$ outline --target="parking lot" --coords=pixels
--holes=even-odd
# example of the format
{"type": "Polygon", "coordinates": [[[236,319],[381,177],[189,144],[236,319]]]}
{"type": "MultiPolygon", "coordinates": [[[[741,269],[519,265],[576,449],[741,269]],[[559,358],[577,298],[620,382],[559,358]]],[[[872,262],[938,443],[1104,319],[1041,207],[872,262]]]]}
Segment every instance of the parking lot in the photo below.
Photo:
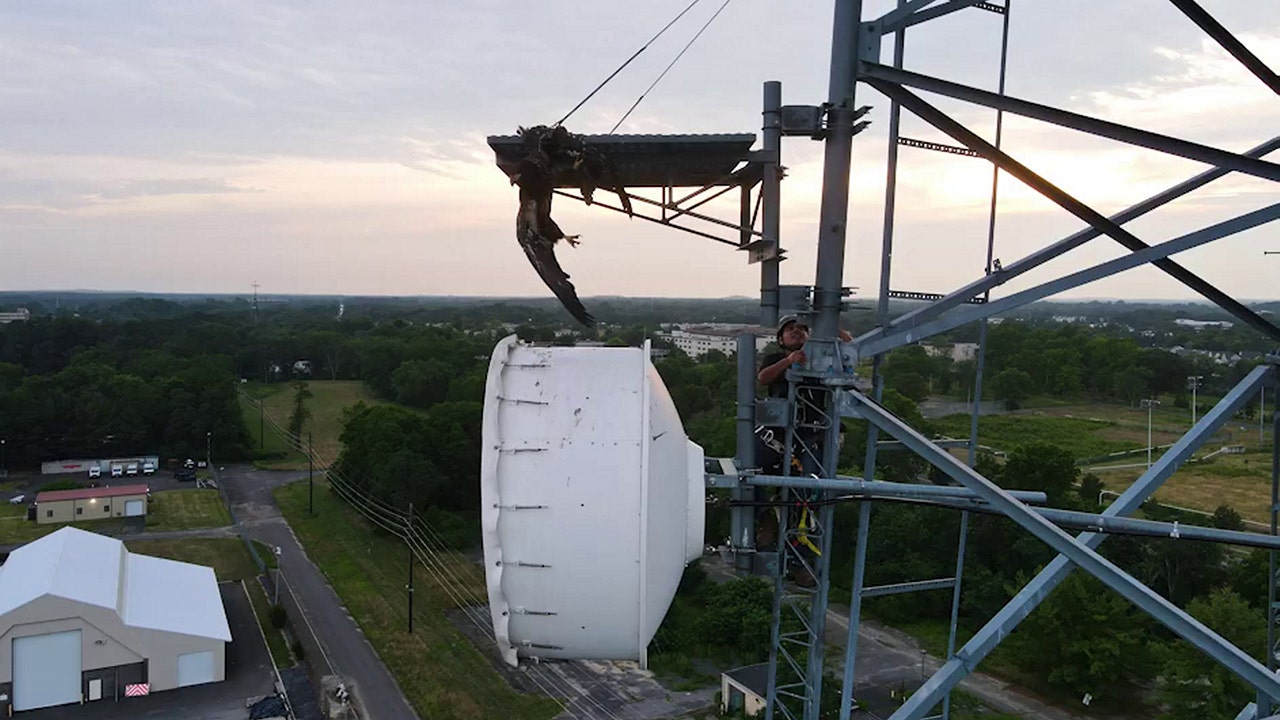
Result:
{"type": "Polygon", "coordinates": [[[220,589],[233,640],[226,648],[226,681],[178,689],[137,698],[122,698],[118,702],[110,699],[82,705],[69,705],[20,713],[25,720],[134,720],[243,720],[248,717],[247,701],[273,692],[274,677],[270,658],[248,598],[240,582],[220,584],[220,589]]]}

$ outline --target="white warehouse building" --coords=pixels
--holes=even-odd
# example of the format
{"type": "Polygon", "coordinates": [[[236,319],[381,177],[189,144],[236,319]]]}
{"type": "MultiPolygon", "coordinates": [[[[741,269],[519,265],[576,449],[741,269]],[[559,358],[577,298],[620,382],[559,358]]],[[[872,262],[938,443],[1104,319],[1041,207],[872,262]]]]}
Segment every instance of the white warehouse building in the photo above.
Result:
{"type": "Polygon", "coordinates": [[[212,568],[131,553],[121,541],[68,526],[14,550],[0,570],[0,706],[3,713],[74,703],[120,699],[133,695],[225,680],[225,645],[232,637],[212,568]]]}

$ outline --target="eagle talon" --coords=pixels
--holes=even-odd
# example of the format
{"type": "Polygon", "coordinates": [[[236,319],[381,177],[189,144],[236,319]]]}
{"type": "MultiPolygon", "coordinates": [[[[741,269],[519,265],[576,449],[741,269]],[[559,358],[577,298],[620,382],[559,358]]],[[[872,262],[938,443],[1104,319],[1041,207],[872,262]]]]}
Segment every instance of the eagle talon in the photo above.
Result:
{"type": "Polygon", "coordinates": [[[563,239],[568,242],[571,247],[576,247],[582,243],[579,239],[582,236],[580,235],[566,235],[563,239]]]}

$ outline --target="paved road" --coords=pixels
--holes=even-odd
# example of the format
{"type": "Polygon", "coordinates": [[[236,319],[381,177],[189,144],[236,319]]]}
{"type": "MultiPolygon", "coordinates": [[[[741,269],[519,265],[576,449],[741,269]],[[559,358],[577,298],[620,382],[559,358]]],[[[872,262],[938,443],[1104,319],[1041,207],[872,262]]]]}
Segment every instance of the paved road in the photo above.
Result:
{"type": "Polygon", "coordinates": [[[233,466],[223,470],[222,481],[234,512],[251,538],[282,548],[281,563],[288,586],[302,611],[304,625],[313,628],[323,657],[336,673],[354,682],[358,697],[370,720],[409,720],[417,717],[392,676],[363,635],[323,575],[310,560],[275,505],[271,492],[274,487],[305,477],[305,472],[295,473],[255,470],[249,467],[233,466]]]}

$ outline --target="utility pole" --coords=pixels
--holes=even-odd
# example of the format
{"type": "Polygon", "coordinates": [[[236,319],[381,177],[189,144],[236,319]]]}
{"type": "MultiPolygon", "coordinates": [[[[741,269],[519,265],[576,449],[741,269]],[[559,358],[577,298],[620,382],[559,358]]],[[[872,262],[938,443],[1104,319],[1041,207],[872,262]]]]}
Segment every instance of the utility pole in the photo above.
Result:
{"type": "Polygon", "coordinates": [[[1202,375],[1192,375],[1187,377],[1187,383],[1192,392],[1192,425],[1196,424],[1197,416],[1197,404],[1196,395],[1198,387],[1204,378],[1202,375]]]}
{"type": "MultiPolygon", "coordinates": [[[[408,551],[408,631],[411,635],[413,631],[413,609],[414,587],[414,559],[412,546],[406,536],[406,547],[408,551]]],[[[413,504],[408,502],[407,529],[411,529],[413,514],[413,504]]]]}
{"type": "Polygon", "coordinates": [[[255,326],[258,322],[259,314],[258,291],[259,283],[255,280],[252,284],[254,291],[252,309],[252,321],[255,326]]]}
{"type": "Polygon", "coordinates": [[[1149,469],[1152,464],[1152,450],[1153,446],[1152,439],[1152,413],[1153,407],[1161,404],[1158,400],[1150,398],[1141,400],[1141,406],[1148,410],[1148,429],[1147,458],[1147,468],[1149,469]]]}
{"type": "Polygon", "coordinates": [[[308,428],[308,453],[309,475],[309,514],[314,516],[314,487],[313,483],[314,473],[313,450],[312,439],[312,431],[308,428]]]}
{"type": "Polygon", "coordinates": [[[7,467],[5,453],[6,439],[0,437],[0,478],[7,478],[7,467]]]}
{"type": "Polygon", "coordinates": [[[212,470],[213,464],[211,458],[211,432],[206,432],[206,462],[209,469],[212,470]]]}
{"type": "Polygon", "coordinates": [[[265,449],[265,399],[259,399],[260,417],[260,450],[265,449]]]}

